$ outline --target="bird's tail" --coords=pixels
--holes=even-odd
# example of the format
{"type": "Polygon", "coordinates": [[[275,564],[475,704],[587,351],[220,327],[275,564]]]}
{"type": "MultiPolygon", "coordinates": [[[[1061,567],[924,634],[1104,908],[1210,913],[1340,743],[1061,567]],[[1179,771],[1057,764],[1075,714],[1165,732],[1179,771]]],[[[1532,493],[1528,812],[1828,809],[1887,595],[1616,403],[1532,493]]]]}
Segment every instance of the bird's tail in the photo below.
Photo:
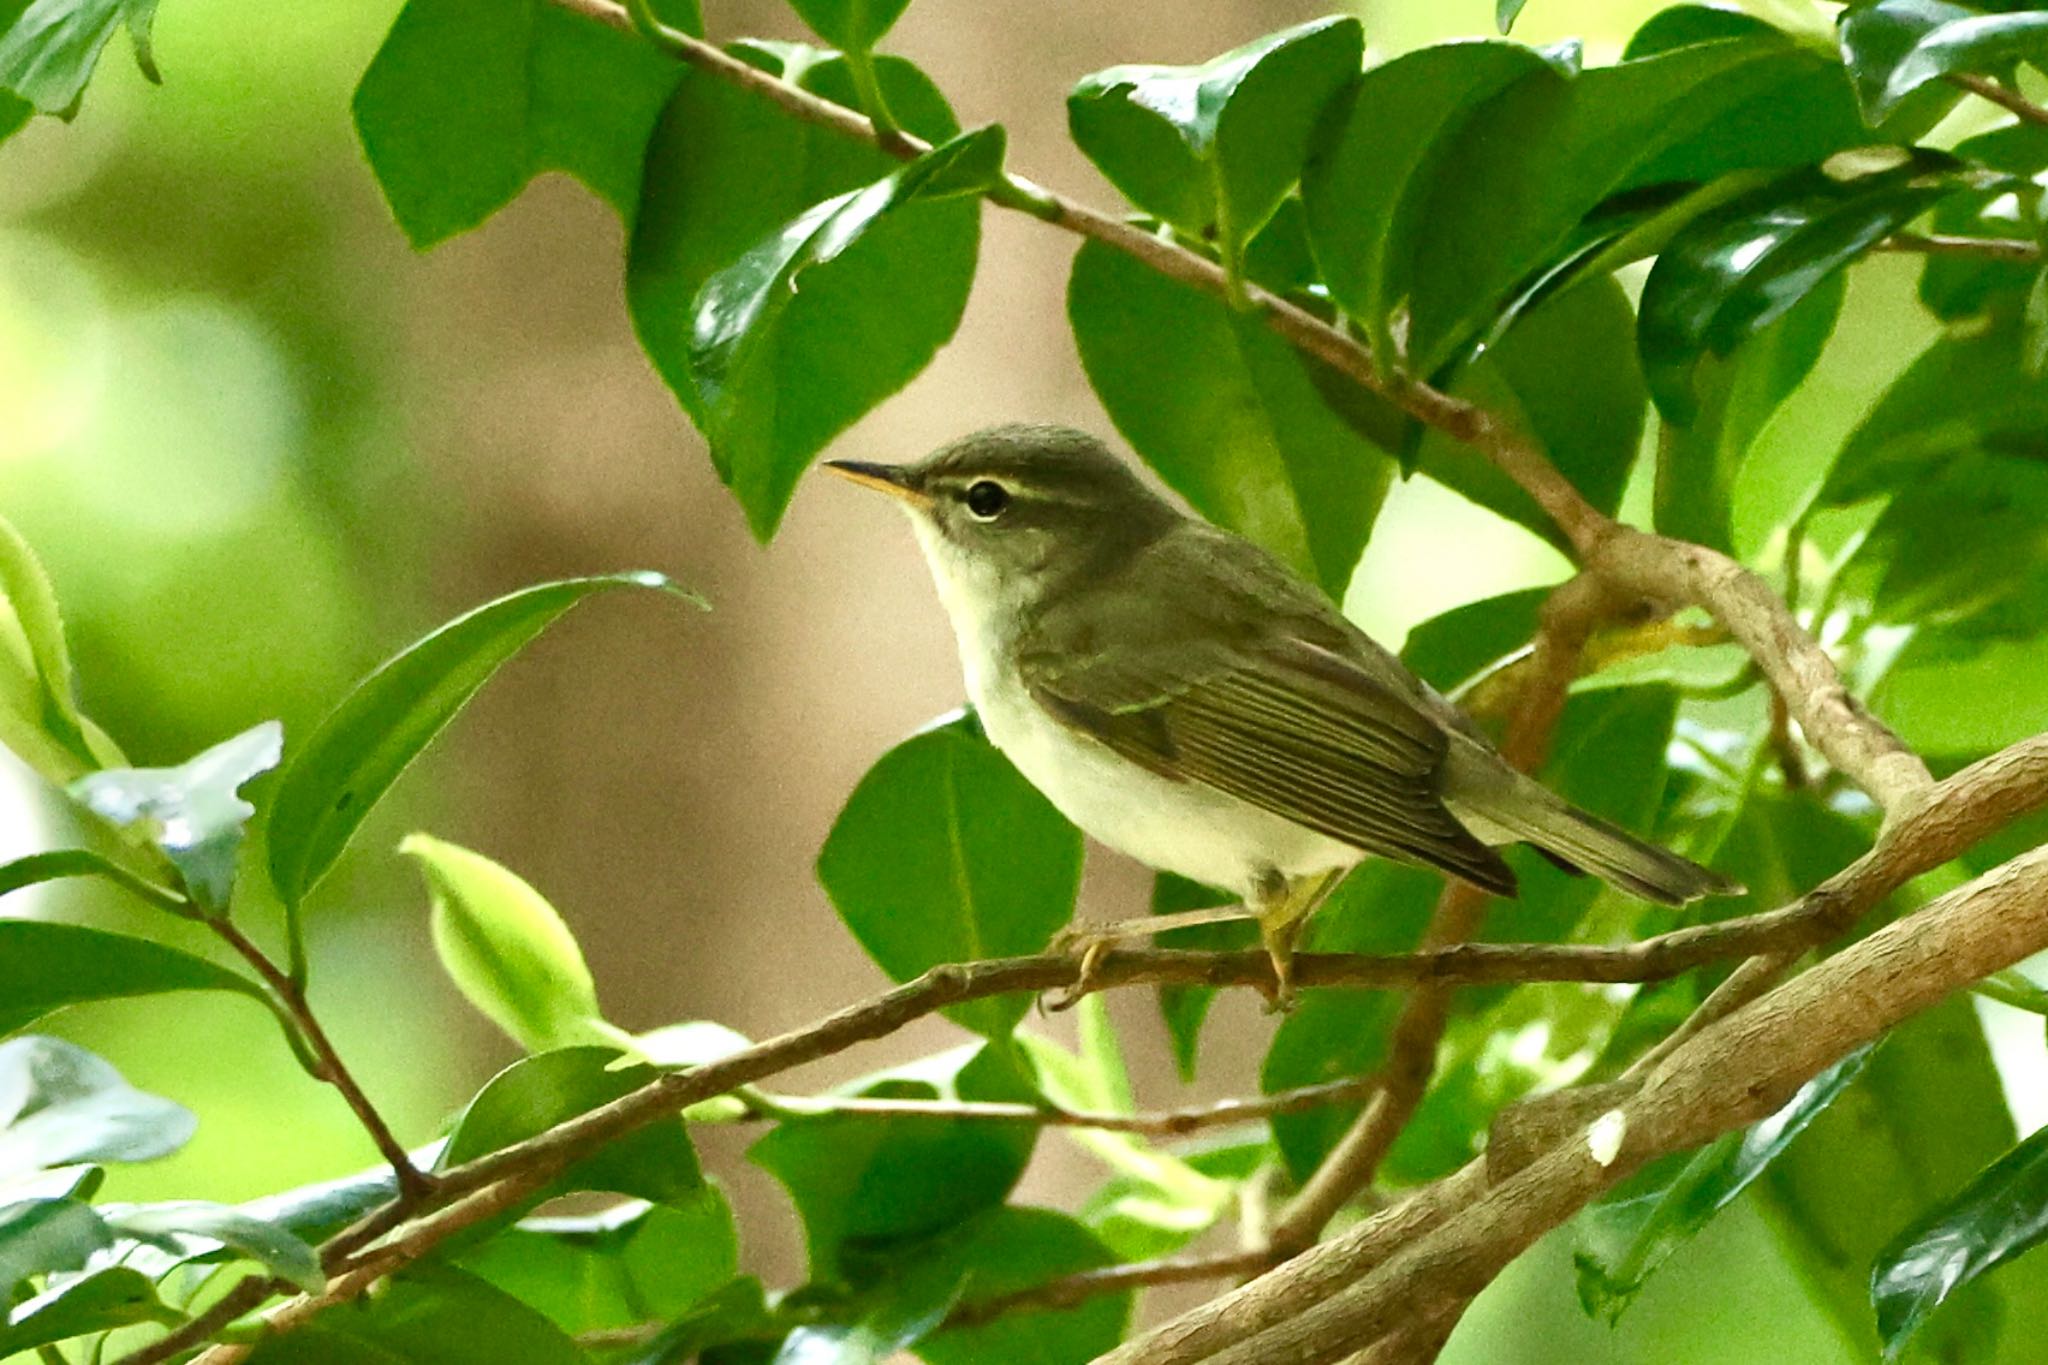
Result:
{"type": "Polygon", "coordinates": [[[1625,892],[1659,904],[1678,905],[1707,896],[1743,894],[1745,888],[1734,880],[1639,838],[1607,820],[1571,805],[1538,783],[1514,771],[1489,751],[1460,753],[1455,747],[1445,771],[1445,804],[1476,835],[1488,842],[1525,842],[1568,870],[1589,873],[1625,892]]]}

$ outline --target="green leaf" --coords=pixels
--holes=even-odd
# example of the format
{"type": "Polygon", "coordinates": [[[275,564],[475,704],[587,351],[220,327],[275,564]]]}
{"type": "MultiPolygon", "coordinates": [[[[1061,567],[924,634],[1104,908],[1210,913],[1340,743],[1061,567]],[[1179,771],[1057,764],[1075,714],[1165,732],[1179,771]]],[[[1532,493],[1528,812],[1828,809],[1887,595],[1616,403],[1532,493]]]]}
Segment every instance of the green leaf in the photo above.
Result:
{"type": "Polygon", "coordinates": [[[1158,274],[1120,252],[1090,241],[1078,251],[1069,285],[1068,313],[1088,378],[1121,433],[1162,478],[1209,520],[1257,542],[1338,597],[1348,582],[1392,478],[1393,462],[1326,404],[1305,361],[1254,318],[1158,274]]]}
{"type": "MultiPolygon", "coordinates": [[[[614,1067],[618,1053],[608,1048],[584,1045],[526,1057],[503,1070],[480,1090],[456,1121],[434,1168],[443,1171],[536,1135],[553,1126],[616,1099],[657,1079],[659,1073],[644,1065],[614,1067]]],[[[661,1203],[689,1201],[703,1183],[694,1149],[680,1120],[667,1118],[638,1129],[574,1164],[547,1188],[549,1196],[575,1190],[602,1190],[661,1203]]]]}
{"type": "Polygon", "coordinates": [[[1510,32],[1512,27],[1528,0],[1496,0],[1495,9],[1495,20],[1498,31],[1504,35],[1510,32]]]}
{"type": "MultiPolygon", "coordinates": [[[[409,0],[363,77],[353,100],[354,119],[365,153],[399,224],[420,250],[481,223],[543,171],[560,170],[580,179],[631,223],[647,138],[679,75],[679,64],[635,34],[622,32],[542,0],[409,0]]],[[[670,25],[694,34],[702,31],[696,0],[653,0],[653,10],[670,25]]]]}
{"type": "Polygon", "coordinates": [[[1990,328],[1952,333],[1940,337],[1895,380],[1844,444],[1820,496],[1824,505],[1843,505],[1915,484],[1960,454],[1979,451],[2022,458],[2048,459],[2048,380],[2029,372],[2023,361],[2017,319],[1990,328]]]}
{"type": "MultiPolygon", "coordinates": [[[[1072,915],[1081,867],[1081,837],[981,734],[974,721],[961,717],[945,719],[894,747],[873,766],[849,798],[817,859],[817,875],[839,914],[863,947],[893,980],[908,981],[934,965],[1037,952],[1072,915]]],[[[947,1008],[947,1016],[986,1037],[1005,1037],[1029,1008],[1029,1000],[1016,996],[985,999],[947,1008]]]]}
{"type": "Polygon", "coordinates": [[[1900,62],[1932,31],[1953,20],[1971,17],[1973,10],[1941,0],[1882,0],[1878,3],[1851,5],[1840,17],[1838,31],[1843,63],[1852,77],[1858,100],[1868,119],[1874,123],[1883,118],[1886,88],[1900,62]]]}
{"type": "Polygon", "coordinates": [[[181,915],[188,913],[188,903],[176,892],[140,877],[102,855],[83,849],[59,849],[25,856],[0,865],[0,896],[47,881],[72,877],[99,876],[114,882],[155,906],[181,915]]]}
{"type": "Polygon", "coordinates": [[[111,1246],[113,1237],[98,1214],[87,1204],[70,1198],[46,1198],[0,1203],[0,1305],[11,1305],[18,1285],[32,1275],[73,1272],[83,1267],[90,1256],[111,1246]]]}
{"type": "MultiPolygon", "coordinates": [[[[197,1128],[195,1116],[177,1104],[131,1087],[113,1066],[88,1051],[53,1037],[31,1036],[0,1042],[0,1181],[41,1170],[88,1162],[153,1160],[180,1149],[197,1128]]],[[[10,962],[12,956],[0,952],[0,963],[10,962]]]]}
{"type": "Polygon", "coordinates": [[[807,25],[831,46],[849,51],[864,52],[873,47],[889,30],[907,7],[908,0],[790,0],[791,5],[807,25]]]}
{"type": "Polygon", "coordinates": [[[1360,75],[1363,29],[1355,18],[1325,18],[1267,36],[1197,67],[1123,65],[1084,77],[1068,98],[1069,128],[1076,144],[1137,207],[1195,237],[1217,242],[1227,269],[1238,275],[1245,245],[1265,225],[1300,174],[1311,134],[1327,105],[1360,75]]]}
{"type": "MultiPolygon", "coordinates": [[[[1488,409],[1531,438],[1589,501],[1605,512],[1617,508],[1638,454],[1647,403],[1643,379],[1635,354],[1635,318],[1624,291],[1612,277],[1600,276],[1578,283],[1544,300],[1518,319],[1505,335],[1458,375],[1451,391],[1488,409]]],[[[1432,428],[1421,433],[1415,465],[1425,474],[1562,547],[1565,537],[1526,492],[1473,449],[1432,428]]]]}
{"type": "Polygon", "coordinates": [[[1843,573],[1876,579],[1869,601],[1875,618],[1906,625],[1962,627],[1979,637],[2030,637],[2045,627],[2038,608],[2048,590],[2048,539],[2041,530],[2048,522],[2048,466],[2038,461],[1976,455],[1959,458],[1895,496],[1866,535],[1843,573]]]}
{"type": "Polygon", "coordinates": [[[191,990],[231,990],[261,999],[261,991],[252,981],[202,958],[140,938],[73,925],[29,920],[0,919],[0,1036],[14,1032],[59,1009],[88,1001],[191,990]]]}
{"type": "Polygon", "coordinates": [[[1616,1321],[1651,1274],[1750,1185],[1818,1113],[1834,1101],[1862,1069],[1870,1056],[1867,1048],[1852,1053],[1806,1083],[1776,1113],[1741,1132],[1727,1134],[1686,1159],[1656,1163],[1580,1216],[1575,1257],[1580,1299],[1588,1313],[1616,1321]]]}
{"type": "MultiPolygon", "coordinates": [[[[960,1242],[945,1249],[948,1263],[964,1273],[963,1299],[994,1298],[1063,1276],[1110,1264],[1112,1259],[1099,1240],[1071,1216],[1045,1209],[1013,1206],[992,1210],[969,1223],[960,1242]]],[[[1132,1296],[1127,1293],[1092,1296],[1071,1309],[1013,1312],[978,1326],[948,1328],[917,1343],[913,1351],[930,1365],[971,1365],[999,1361],[1006,1365],[1082,1365],[1117,1346],[1130,1319],[1132,1296]]]]}
{"type": "MultiPolygon", "coordinates": [[[[61,786],[101,766],[126,766],[118,748],[80,713],[74,696],[76,684],[53,588],[39,560],[13,527],[0,518],[0,741],[46,778],[61,786]]],[[[5,125],[4,110],[0,110],[0,129],[5,125]]]]}
{"type": "Polygon", "coordinates": [[[1764,19],[1738,9],[1691,2],[1675,4],[1657,12],[1636,29],[1623,52],[1623,60],[1634,60],[1692,45],[1732,38],[1775,36],[1774,27],[1764,19]]]}
{"type": "Polygon", "coordinates": [[[1894,1360],[1928,1316],[1955,1291],[2030,1250],[2048,1236],[2048,1129],[2030,1136],[1973,1178],[1962,1190],[1932,1208],[1884,1249],[1871,1271],[1870,1291],[1887,1360],[1894,1360]]]}
{"type": "MultiPolygon", "coordinates": [[[[2024,201],[2039,193],[2028,185],[2031,177],[2048,164],[2048,129],[2019,122],[1959,142],[1952,151],[1963,162],[1998,174],[1973,178],[1982,182],[1953,194],[1936,205],[1928,221],[1929,233],[1968,236],[2007,236],[2028,231],[2028,220],[2038,215],[2038,205],[2030,210],[2024,201]]],[[[1919,292],[1922,303],[1946,322],[1989,312],[2015,313],[2042,270],[2037,262],[1995,260],[1971,255],[1929,254],[1923,267],[1919,292]]]]}
{"type": "MultiPolygon", "coordinates": [[[[748,1158],[783,1184],[803,1221],[813,1279],[865,1284],[973,1215],[1001,1204],[1022,1174],[1037,1134],[1033,1126],[958,1119],[831,1114],[787,1119],[749,1148],[748,1158]]],[[[839,1093],[882,1098],[1029,1101],[1036,1094],[1011,1057],[988,1045],[977,1050],[961,1049],[843,1087],[839,1093]]]]}
{"type": "Polygon", "coordinates": [[[529,1218],[464,1255],[463,1267],[545,1315],[565,1331],[577,1334],[630,1327],[649,1320],[672,1320],[687,1315],[731,1282],[737,1272],[738,1242],[731,1209],[717,1188],[707,1183],[677,1206],[629,1202],[592,1216],[529,1218]]]}
{"type": "Polygon", "coordinates": [[[1488,598],[1454,608],[1411,629],[1400,655],[1406,666],[1439,690],[1451,694],[1529,646],[1539,627],[1541,609],[1551,590],[1537,587],[1488,598]]]}
{"type": "MultiPolygon", "coordinates": [[[[1733,489],[1751,447],[1780,407],[1813,369],[1838,320],[1845,288],[1840,274],[1822,280],[1784,316],[1749,337],[1724,360],[1699,351],[1692,356],[1685,379],[1692,416],[1682,424],[1668,416],[1660,434],[1654,505],[1655,527],[1664,534],[1726,550],[1733,550],[1733,489]]],[[[1650,328],[1639,329],[1639,339],[1648,345],[1650,328]]]]}
{"type": "Polygon", "coordinates": [[[144,1322],[177,1325],[185,1315],[162,1303],[148,1278],[134,1269],[115,1265],[80,1277],[70,1277],[13,1307],[0,1331],[0,1355],[9,1355],[70,1338],[144,1322]]]}
{"type": "MultiPolygon", "coordinates": [[[[239,1206],[244,1213],[279,1227],[308,1242],[316,1245],[356,1221],[360,1216],[394,1198],[398,1192],[396,1178],[389,1165],[381,1165],[354,1174],[306,1185],[246,1202],[239,1206]]],[[[429,1165],[435,1160],[444,1144],[438,1141],[409,1153],[417,1165],[429,1165]]]]}
{"type": "Polygon", "coordinates": [[[127,26],[139,68],[150,81],[160,81],[151,53],[151,29],[157,0],[35,0],[0,38],[0,85],[29,101],[41,112],[69,117],[77,108],[84,88],[118,23],[127,26]]]}
{"type": "MultiPolygon", "coordinates": [[[[709,438],[718,475],[737,495],[757,536],[772,534],[803,470],[832,437],[915,377],[957,328],[973,278],[979,235],[979,205],[963,195],[883,213],[834,260],[806,271],[793,298],[785,286],[762,301],[769,321],[737,371],[706,376],[695,367],[700,290],[753,250],[774,251],[791,227],[821,204],[887,176],[897,164],[872,147],[795,119],[761,97],[707,74],[685,74],[649,142],[641,202],[627,265],[628,302],[641,344],[690,417],[709,438]]],[[[959,127],[935,86],[908,61],[884,56],[873,61],[877,87],[902,126],[936,144],[954,138],[959,127]]],[[[850,107],[859,105],[847,61],[796,46],[740,47],[736,53],[807,91],[850,107]]],[[[984,158],[999,150],[993,130],[984,130],[959,170],[993,170],[984,158]]],[[[731,292],[745,282],[729,277],[721,288],[731,292]]]]}
{"type": "Polygon", "coordinates": [[[1794,173],[1730,203],[1687,227],[1660,253],[1642,291],[1639,346],[1650,389],[1665,417],[1684,426],[1695,420],[1698,409],[1693,375],[1706,352],[1725,358],[1877,243],[1923,212],[1952,188],[1948,175],[1956,163],[1944,154],[1878,148],[1838,155],[1817,168],[1794,173]]]}
{"type": "Polygon", "coordinates": [[[296,905],[330,868],[366,816],[401,774],[504,662],[571,608],[594,594],[624,587],[653,588],[703,605],[660,573],[640,572],[555,581],[523,589],[485,604],[437,629],[394,657],[362,681],[325,720],[285,770],[273,796],[267,830],[270,873],[285,904],[296,905]]]}
{"type": "Polygon", "coordinates": [[[119,828],[141,827],[136,831],[164,853],[199,906],[214,914],[224,911],[230,899],[246,821],[256,809],[237,795],[240,786],[277,765],[282,749],[282,727],[270,720],[212,747],[183,764],[170,768],[116,769],[93,773],[71,784],[71,796],[119,828]]]}
{"type": "Polygon", "coordinates": [[[1416,373],[1432,374],[1479,333],[1520,281],[1566,248],[1584,216],[1612,195],[1646,186],[1707,180],[1737,169],[1804,165],[1867,137],[1839,65],[1777,34],[1695,44],[1567,78],[1541,70],[1511,84],[1461,123],[1431,163],[1409,281],[1381,290],[1388,305],[1407,293],[1409,306],[1408,356],[1416,373]]]}
{"type": "Polygon", "coordinates": [[[1961,12],[1918,36],[1890,70],[1877,97],[1869,102],[1870,112],[1878,118],[1890,113],[1904,98],[1931,81],[1953,74],[1995,72],[2018,61],[2038,65],[2048,58],[2048,14],[2033,12],[1985,15],[1961,12]]]}
{"type": "Polygon", "coordinates": [[[327,1284],[314,1248],[290,1231],[239,1209],[209,1202],[181,1201],[107,1209],[107,1224],[114,1232],[183,1254],[208,1252],[210,1246],[190,1247],[184,1239],[193,1238],[226,1246],[263,1265],[273,1275],[290,1281],[308,1293],[319,1293],[327,1284]]]}
{"type": "Polygon", "coordinates": [[[786,1336],[770,1365],[882,1365],[929,1334],[944,1320],[954,1300],[961,1272],[951,1264],[909,1291],[895,1286],[878,1304],[852,1323],[824,1323],[798,1326],[786,1336]]]}
{"type": "Polygon", "coordinates": [[[1461,42],[1432,45],[1394,58],[1365,73],[1348,108],[1324,122],[1301,178],[1309,237],[1330,292],[1352,317],[1364,325],[1383,364],[1397,364],[1400,352],[1393,338],[1393,314],[1405,295],[1418,240],[1430,230],[1426,204],[1436,167],[1457,129],[1486,101],[1523,77],[1555,79],[1556,74],[1542,54],[1516,43],[1461,42]]]}
{"type": "MultiPolygon", "coordinates": [[[[1161,985],[1156,993],[1160,1011],[1166,1024],[1178,1074],[1183,1082],[1192,1083],[1196,1074],[1200,1030],[1218,989],[1204,986],[1161,985]]],[[[1158,873],[1154,880],[1150,906],[1152,914],[1161,915],[1230,904],[1234,899],[1230,894],[1166,873],[1158,873]]],[[[1224,922],[1178,930],[1159,936],[1161,946],[1182,949],[1217,951],[1256,947],[1256,927],[1248,922],[1224,922]]]]}
{"type": "Polygon", "coordinates": [[[587,1365],[588,1358],[572,1339],[539,1312],[472,1275],[446,1265],[415,1265],[396,1278],[380,1293],[347,1312],[330,1313],[288,1337],[269,1336],[247,1357],[248,1365],[510,1365],[587,1365]]]}
{"type": "Polygon", "coordinates": [[[593,1041],[592,1022],[601,1020],[594,982],[571,930],[541,894],[514,873],[482,855],[417,832],[400,843],[398,851],[418,859],[431,894],[431,935],[443,966],[466,999],[530,1053],[593,1041]]]}

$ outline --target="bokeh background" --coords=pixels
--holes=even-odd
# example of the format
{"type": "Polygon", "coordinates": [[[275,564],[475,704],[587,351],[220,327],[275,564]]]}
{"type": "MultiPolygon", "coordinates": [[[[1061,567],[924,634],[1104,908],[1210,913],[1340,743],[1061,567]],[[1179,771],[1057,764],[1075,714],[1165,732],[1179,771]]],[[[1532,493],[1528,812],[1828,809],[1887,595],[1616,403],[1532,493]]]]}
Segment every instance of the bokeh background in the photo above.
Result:
{"type": "MultiPolygon", "coordinates": [[[[88,710],[142,763],[171,762],[269,716],[302,737],[358,673],[458,610],[538,578],[619,568],[657,567],[706,593],[712,614],[617,597],[578,611],[506,670],[403,786],[313,909],[314,1002],[405,1141],[421,1141],[512,1052],[445,985],[426,939],[423,891],[388,850],[421,827],[505,861],[540,887],[575,925],[613,1020],[632,1029],[712,1017],[757,1038],[796,1025],[885,984],[835,918],[810,869],[840,802],[876,755],[961,696],[951,640],[908,533],[890,509],[835,482],[809,480],[772,546],[754,544],[694,433],[635,345],[621,299],[620,226],[574,183],[547,177],[480,230],[415,256],[390,221],[353,137],[348,99],[398,3],[283,5],[167,0],[156,28],[164,87],[146,86],[117,38],[75,124],[39,120],[0,151],[0,509],[45,557],[66,610],[88,710]]],[[[335,1096],[297,1072],[266,1017],[242,1001],[176,997],[78,1010],[58,1027],[202,1116],[199,1137],[174,1160],[115,1172],[111,1196],[236,1199],[369,1165],[375,1156],[335,1096]]],[[[1104,203],[1111,193],[1064,138],[1063,94],[1080,74],[1122,61],[1192,62],[1328,9],[1316,0],[917,0],[888,43],[932,72],[967,123],[1006,122],[1018,167],[1104,203]]],[[[1547,1243],[1480,1303],[1447,1358],[1467,1362],[1849,1360],[1800,1292],[1763,1223],[1739,1206],[1681,1255],[1692,1270],[1657,1281],[1617,1333],[1585,1321],[1571,1300],[1568,1245],[1547,1243]]],[[[1065,325],[1063,280],[1074,241],[1013,215],[987,214],[977,290],[958,337],[924,376],[837,442],[841,457],[905,459],[979,424],[1029,417],[1113,434],[1085,383],[1065,325]]],[[[1394,646],[1412,623],[1470,599],[1563,575],[1563,561],[1522,531],[1428,486],[1397,489],[1349,596],[1354,616],[1394,646]]],[[[1919,342],[1905,267],[1858,276],[1868,327],[1847,326],[1773,439],[1809,454],[1852,423],[1882,366],[1919,342]]],[[[700,1135],[707,1159],[739,1203],[750,1268],[788,1284],[802,1264],[796,1224],[730,1129],[700,1135]]],[[[1608,60],[1656,3],[1537,0],[1517,37],[1584,37],[1590,60],[1608,60]]],[[[1361,5],[1377,51],[1491,31],[1492,0],[1361,5]]],[[[1268,1024],[1248,1001],[1228,1001],[1208,1034],[1203,1095],[1252,1090],[1268,1024]]],[[[72,838],[63,809],[0,752],[0,858],[72,838]]],[[[1149,1103],[1181,1103],[1148,1000],[1133,993],[1114,1004],[1149,1103]]],[[[959,1041],[935,1021],[799,1078],[818,1086],[959,1041]]],[[[1092,853],[1083,909],[1106,917],[1135,913],[1149,878],[1112,855],[1092,853]]],[[[791,14],[768,0],[705,0],[713,36],[802,37],[791,14]]],[[[5,911],[117,923],[127,911],[87,887],[62,885],[11,898],[5,911]]],[[[1043,1143],[1026,1195],[1073,1202],[1094,1171],[1056,1136],[1043,1143]]]]}

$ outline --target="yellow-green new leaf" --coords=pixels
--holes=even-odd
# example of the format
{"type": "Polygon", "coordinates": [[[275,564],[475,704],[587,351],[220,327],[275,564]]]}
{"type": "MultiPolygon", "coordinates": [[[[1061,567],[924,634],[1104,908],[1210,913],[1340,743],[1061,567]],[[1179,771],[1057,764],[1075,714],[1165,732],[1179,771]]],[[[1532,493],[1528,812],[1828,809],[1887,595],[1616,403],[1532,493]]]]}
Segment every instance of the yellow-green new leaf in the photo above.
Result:
{"type": "Polygon", "coordinates": [[[73,676],[56,599],[46,572],[26,541],[6,521],[0,519],[0,742],[53,784],[62,786],[102,766],[126,766],[119,749],[78,711],[73,692],[73,676]]]}
{"type": "Polygon", "coordinates": [[[595,1041],[593,1024],[601,1021],[594,982],[573,935],[554,908],[527,882],[488,857],[418,832],[401,842],[399,851],[418,859],[432,897],[431,930],[438,957],[458,988],[467,999],[530,1053],[595,1041]]]}

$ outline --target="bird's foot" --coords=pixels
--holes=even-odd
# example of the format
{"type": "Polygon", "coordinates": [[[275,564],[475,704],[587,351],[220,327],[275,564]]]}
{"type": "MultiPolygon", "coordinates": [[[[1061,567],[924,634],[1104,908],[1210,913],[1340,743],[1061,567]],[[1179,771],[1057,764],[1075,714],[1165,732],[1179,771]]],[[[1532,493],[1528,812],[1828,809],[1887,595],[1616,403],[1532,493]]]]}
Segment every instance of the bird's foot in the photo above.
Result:
{"type": "Polygon", "coordinates": [[[1041,1008],[1048,1013],[1059,1013],[1071,1008],[1096,988],[1096,978],[1102,959],[1121,941],[1121,936],[1113,932],[1105,932],[1105,926],[1076,923],[1065,928],[1055,935],[1048,946],[1048,952],[1071,955],[1078,960],[1078,970],[1074,982],[1069,986],[1044,993],[1040,1000],[1041,1008]]]}

